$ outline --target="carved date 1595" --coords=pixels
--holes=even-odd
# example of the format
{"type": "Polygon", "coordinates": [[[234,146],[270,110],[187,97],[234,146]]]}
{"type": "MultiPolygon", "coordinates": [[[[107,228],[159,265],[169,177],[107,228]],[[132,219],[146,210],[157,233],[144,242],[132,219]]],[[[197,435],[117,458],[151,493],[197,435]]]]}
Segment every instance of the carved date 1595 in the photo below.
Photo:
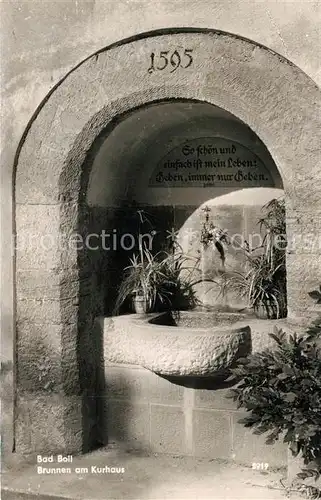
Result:
{"type": "Polygon", "coordinates": [[[192,55],[193,49],[186,49],[183,51],[176,50],[174,51],[161,51],[158,53],[152,52],[150,56],[150,66],[147,71],[151,74],[155,71],[161,71],[168,67],[171,67],[170,73],[172,73],[180,67],[185,69],[191,66],[193,62],[193,58],[192,55]]]}

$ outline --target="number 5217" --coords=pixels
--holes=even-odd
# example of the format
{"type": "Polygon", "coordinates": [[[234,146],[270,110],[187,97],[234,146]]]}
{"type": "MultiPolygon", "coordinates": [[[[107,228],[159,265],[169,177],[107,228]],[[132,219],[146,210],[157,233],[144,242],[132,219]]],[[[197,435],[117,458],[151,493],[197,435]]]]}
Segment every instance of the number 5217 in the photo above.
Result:
{"type": "Polygon", "coordinates": [[[162,72],[167,67],[171,68],[169,73],[172,73],[180,67],[185,69],[192,65],[193,61],[192,53],[194,49],[186,49],[183,51],[176,50],[172,52],[170,51],[161,51],[158,53],[152,52],[150,56],[150,67],[147,69],[150,74],[157,70],[162,72]]]}

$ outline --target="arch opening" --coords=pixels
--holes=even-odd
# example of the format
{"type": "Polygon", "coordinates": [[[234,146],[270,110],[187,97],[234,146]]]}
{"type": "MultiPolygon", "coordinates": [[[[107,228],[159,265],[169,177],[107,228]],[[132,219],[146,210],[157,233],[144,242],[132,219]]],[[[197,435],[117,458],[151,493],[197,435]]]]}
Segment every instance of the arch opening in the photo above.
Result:
{"type": "MultiPolygon", "coordinates": [[[[182,162],[200,160],[210,162],[207,170],[225,168],[213,166],[212,153],[197,159],[197,145],[190,141],[202,139],[201,146],[217,147],[207,140],[220,137],[220,148],[230,154],[234,177],[238,172],[237,155],[241,150],[247,170],[261,160],[271,177],[264,181],[272,184],[261,189],[284,188],[287,202],[287,231],[290,236],[301,235],[294,250],[287,255],[289,319],[310,317],[316,312],[307,293],[321,282],[320,247],[314,246],[305,251],[302,237],[312,229],[317,232],[321,218],[321,197],[318,183],[320,131],[319,95],[314,84],[305,74],[273,52],[246,40],[222,32],[195,30],[141,37],[109,48],[84,61],[55,88],[30,125],[19,149],[15,186],[17,250],[15,259],[16,275],[17,362],[15,414],[16,451],[26,452],[55,450],[70,453],[87,450],[105,438],[100,434],[105,422],[101,405],[104,389],[102,331],[93,334],[94,319],[107,313],[113,301],[111,284],[119,280],[119,271],[126,262],[113,254],[77,246],[77,234],[83,238],[107,228],[117,241],[117,233],[133,226],[132,209],[155,211],[165,223],[162,229],[181,228],[200,205],[214,198],[216,204],[221,196],[242,196],[242,190],[222,184],[214,194],[216,178],[188,178],[188,182],[202,184],[194,187],[177,186],[186,178],[164,176],[165,164],[176,170],[182,162]],[[194,47],[194,64],[184,72],[147,74],[151,51],[162,50],[167,39],[173,45],[194,47]],[[107,147],[109,166],[118,173],[107,178],[102,146],[107,135],[115,138],[126,123],[126,118],[115,128],[115,122],[129,112],[134,123],[139,113],[149,115],[142,136],[138,125],[134,135],[127,134],[126,152],[121,146],[121,135],[107,147]],[[223,137],[212,129],[219,120],[243,136],[223,137]],[[189,208],[183,194],[188,189],[198,191],[198,197],[189,208]],[[48,369],[44,376],[38,361],[46,356],[48,369]],[[134,159],[135,175],[128,177],[126,168],[134,159]],[[39,245],[44,234],[50,233],[50,245],[39,245]],[[22,247],[30,234],[37,246],[22,247]],[[175,135],[176,140],[164,151],[163,145],[169,141],[168,135],[175,135]],[[195,136],[189,122],[197,124],[202,134],[195,136]],[[23,416],[27,413],[33,423],[26,429],[23,416]],[[148,103],[154,103],[156,114],[153,119],[148,103]],[[187,131],[190,149],[184,149],[187,131]],[[244,133],[250,142],[243,145],[244,133]],[[156,191],[159,203],[154,207],[156,191]],[[180,134],[181,122],[186,131],[180,134]],[[273,162],[282,174],[282,181],[273,162]],[[156,187],[159,178],[163,187],[156,187]],[[146,176],[145,165],[151,169],[146,176]]],[[[222,182],[231,183],[234,179],[222,173],[222,182]]],[[[225,152],[215,155],[223,163],[225,152]]],[[[193,175],[209,175],[199,169],[193,175]]],[[[95,246],[98,242],[92,237],[89,242],[95,246]]],[[[132,244],[129,236],[126,247],[132,244]]],[[[247,185],[247,193],[254,187],[247,185]]]]}
{"type": "MultiPolygon", "coordinates": [[[[161,250],[168,249],[175,235],[175,241],[185,242],[180,247],[188,257],[196,259],[201,247],[199,239],[202,222],[201,210],[207,202],[211,207],[214,221],[228,231],[233,242],[236,235],[243,236],[245,242],[260,236],[258,222],[262,215],[262,207],[270,201],[283,195],[282,179],[272,158],[264,144],[250,128],[235,116],[221,108],[207,103],[185,100],[167,101],[146,105],[124,116],[105,137],[93,158],[86,196],[86,202],[92,221],[98,221],[99,232],[90,231],[92,238],[96,238],[97,275],[103,274],[105,286],[104,300],[104,313],[112,314],[117,296],[117,284],[131,258],[139,249],[140,238],[144,237],[149,249],[154,255],[161,250]]],[[[235,270],[235,261],[244,259],[242,248],[234,249],[226,264],[228,269],[235,270]]],[[[214,272],[218,268],[214,253],[208,264],[214,272]]],[[[209,303],[219,303],[216,293],[209,303]]],[[[212,274],[209,267],[206,274],[212,274]]]]}

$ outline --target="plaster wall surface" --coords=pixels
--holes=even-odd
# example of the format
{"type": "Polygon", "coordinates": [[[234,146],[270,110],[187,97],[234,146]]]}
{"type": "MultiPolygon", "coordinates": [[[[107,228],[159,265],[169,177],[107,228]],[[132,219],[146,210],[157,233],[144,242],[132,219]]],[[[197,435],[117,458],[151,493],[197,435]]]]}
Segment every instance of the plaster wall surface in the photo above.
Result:
{"type": "Polygon", "coordinates": [[[197,27],[212,28],[230,32],[250,39],[264,45],[286,57],[299,67],[318,83],[321,83],[321,69],[319,51],[321,44],[321,32],[320,28],[321,4],[316,0],[285,0],[273,1],[249,0],[245,3],[241,0],[160,0],[155,2],[148,0],[76,0],[60,1],[18,0],[1,2],[1,86],[2,90],[1,151],[1,219],[2,223],[1,252],[1,268],[2,290],[1,307],[2,353],[5,360],[12,360],[13,315],[12,224],[12,168],[15,152],[22,134],[34,111],[47,94],[68,71],[94,52],[121,39],[152,30],[171,27],[197,27]]]}

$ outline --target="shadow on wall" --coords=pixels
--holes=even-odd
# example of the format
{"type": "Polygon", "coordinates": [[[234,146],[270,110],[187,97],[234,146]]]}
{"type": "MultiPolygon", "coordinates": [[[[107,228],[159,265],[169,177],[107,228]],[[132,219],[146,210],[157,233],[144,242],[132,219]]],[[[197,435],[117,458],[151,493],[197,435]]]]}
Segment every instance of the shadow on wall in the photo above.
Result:
{"type": "MultiPolygon", "coordinates": [[[[103,220],[101,226],[111,236],[109,239],[110,249],[101,252],[100,268],[98,272],[101,276],[104,300],[104,315],[113,315],[119,285],[123,277],[124,269],[129,265],[134,253],[138,254],[140,241],[148,247],[154,254],[164,249],[168,242],[168,236],[174,224],[173,207],[146,207],[124,202],[122,206],[112,209],[112,217],[108,218],[108,214],[111,210],[97,207],[90,207],[94,219],[100,212],[100,216],[103,220]],[[142,235],[143,239],[139,240],[142,235]]],[[[130,309],[125,303],[122,312],[130,309]]]]}
{"type": "MultiPolygon", "coordinates": [[[[103,332],[95,321],[96,317],[101,316],[104,312],[104,297],[105,289],[102,277],[103,265],[103,253],[96,250],[85,244],[77,252],[78,284],[78,296],[75,304],[77,308],[77,321],[75,331],[68,335],[76,335],[76,350],[77,376],[71,375],[71,379],[76,383],[73,392],[80,395],[82,399],[82,452],[85,453],[106,444],[106,438],[103,401],[105,389],[103,348],[103,332]]],[[[77,224],[78,232],[82,237],[82,241],[86,241],[88,234],[100,234],[101,230],[105,228],[104,224],[110,220],[111,215],[107,210],[93,214],[81,199],[79,194],[78,217],[77,224]]],[[[70,356],[68,346],[71,339],[67,335],[62,340],[63,350],[62,354],[63,362],[68,363],[70,356]]],[[[63,287],[60,294],[63,302],[63,287]]],[[[110,264],[108,259],[106,265],[110,264]]]]}
{"type": "Polygon", "coordinates": [[[87,315],[86,302],[85,297],[85,304],[79,303],[80,307],[78,333],[77,353],[80,385],[80,389],[82,396],[82,420],[83,442],[83,452],[87,452],[107,444],[107,434],[105,428],[106,421],[104,404],[105,388],[104,360],[103,351],[103,331],[95,320],[95,316],[87,315]]]}
{"type": "Polygon", "coordinates": [[[221,389],[226,389],[231,388],[239,381],[234,378],[227,378],[230,376],[230,372],[227,369],[226,371],[216,375],[215,377],[181,377],[158,375],[163,378],[174,384],[187,388],[208,390],[211,391],[221,389]]]}
{"type": "Polygon", "coordinates": [[[4,463],[6,466],[6,459],[13,449],[13,363],[11,360],[1,361],[0,384],[1,414],[1,452],[4,463]]]}
{"type": "Polygon", "coordinates": [[[2,314],[1,321],[2,319],[1,352],[0,388],[1,412],[1,447],[2,457],[6,459],[6,456],[12,452],[14,440],[13,431],[14,398],[14,376],[13,371],[14,367],[13,360],[12,335],[12,317],[7,314],[2,314]]]}
{"type": "Polygon", "coordinates": [[[126,450],[134,450],[137,452],[145,453],[150,451],[150,408],[147,398],[147,392],[143,398],[137,391],[138,387],[135,387],[135,380],[129,380],[119,369],[115,378],[110,374],[106,373],[106,395],[104,399],[104,405],[105,425],[104,430],[108,439],[108,445],[126,450]]]}

